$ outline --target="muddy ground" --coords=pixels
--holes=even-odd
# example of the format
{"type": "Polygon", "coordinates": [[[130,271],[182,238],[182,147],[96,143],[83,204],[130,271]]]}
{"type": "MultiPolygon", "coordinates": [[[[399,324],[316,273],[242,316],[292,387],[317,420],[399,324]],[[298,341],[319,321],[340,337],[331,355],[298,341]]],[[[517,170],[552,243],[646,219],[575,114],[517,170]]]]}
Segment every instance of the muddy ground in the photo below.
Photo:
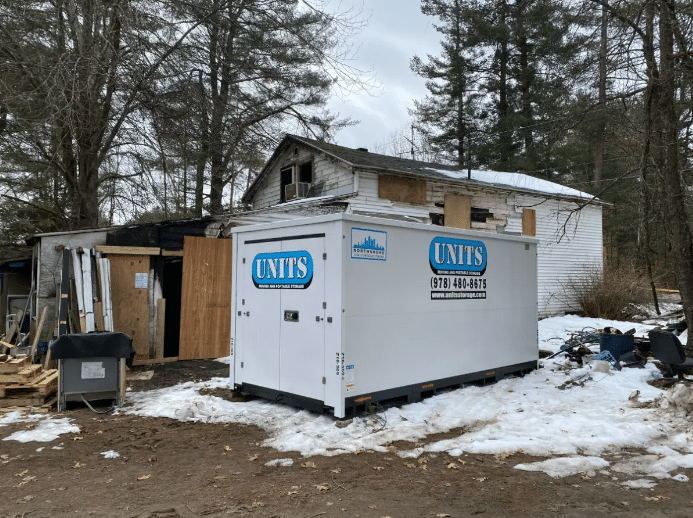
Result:
{"type": "MultiPolygon", "coordinates": [[[[238,516],[263,517],[461,517],[472,516],[495,517],[658,516],[693,517],[693,492],[691,484],[662,479],[654,489],[629,490],[621,486],[618,474],[577,475],[557,480],[543,474],[512,469],[517,464],[543,460],[523,455],[504,457],[470,455],[454,458],[444,454],[413,459],[400,459],[393,452],[414,447],[411,443],[392,444],[392,453],[367,453],[305,458],[296,453],[279,452],[261,445],[265,435],[261,429],[246,425],[186,423],[165,419],[94,413],[77,403],[62,414],[80,427],[80,433],[64,435],[50,443],[0,441],[0,517],[27,518],[65,516],[174,518],[238,516]],[[288,467],[266,467],[269,460],[292,458],[295,464],[288,467]],[[112,449],[120,453],[120,458],[105,458],[101,453],[112,449]]],[[[155,370],[151,381],[129,381],[132,390],[145,390],[191,380],[203,380],[226,375],[228,366],[212,361],[189,361],[149,367],[135,367],[132,371],[155,370]]],[[[31,425],[25,423],[0,428],[2,438],[31,425]]],[[[428,438],[433,441],[464,432],[458,430],[428,438]]],[[[677,470],[693,479],[693,470],[677,470]]],[[[621,457],[637,453],[625,451],[621,457]]]]}

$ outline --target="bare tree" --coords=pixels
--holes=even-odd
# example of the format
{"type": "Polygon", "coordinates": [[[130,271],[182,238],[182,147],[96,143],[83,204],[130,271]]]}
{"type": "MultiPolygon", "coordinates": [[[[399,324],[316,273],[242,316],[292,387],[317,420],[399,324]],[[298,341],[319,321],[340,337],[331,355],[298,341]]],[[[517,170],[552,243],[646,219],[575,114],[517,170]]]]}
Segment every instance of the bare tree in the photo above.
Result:
{"type": "MultiPolygon", "coordinates": [[[[0,168],[2,185],[18,202],[42,211],[60,228],[95,227],[107,212],[114,214],[114,200],[126,184],[126,197],[140,191],[147,173],[151,171],[149,199],[141,202],[152,207],[154,190],[159,198],[167,199],[169,186],[177,183],[167,157],[185,156],[186,196],[189,164],[195,172],[196,213],[201,215],[203,183],[211,171],[210,211],[221,212],[223,187],[239,172],[254,164],[283,127],[281,123],[293,118],[305,130],[326,138],[339,123],[336,117],[320,110],[335,85],[362,86],[360,72],[345,64],[342,38],[359,27],[358,16],[331,14],[315,5],[285,0],[195,0],[191,2],[150,0],[46,0],[34,2],[0,1],[0,168]],[[107,199],[109,208],[99,207],[107,199]]],[[[136,196],[120,202],[137,203],[136,196]]]]}

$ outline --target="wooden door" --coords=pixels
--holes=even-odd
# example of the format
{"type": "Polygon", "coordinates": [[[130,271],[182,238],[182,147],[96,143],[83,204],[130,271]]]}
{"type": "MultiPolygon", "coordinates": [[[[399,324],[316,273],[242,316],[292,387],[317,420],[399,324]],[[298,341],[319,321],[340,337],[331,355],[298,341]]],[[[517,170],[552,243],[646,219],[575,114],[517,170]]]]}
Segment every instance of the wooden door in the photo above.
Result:
{"type": "Polygon", "coordinates": [[[195,359],[227,357],[230,351],[232,257],[232,240],[186,236],[184,242],[179,352],[179,359],[195,359]]]}
{"type": "Polygon", "coordinates": [[[150,255],[109,255],[110,269],[111,296],[113,311],[113,331],[127,333],[133,340],[133,345],[136,350],[136,359],[148,359],[150,342],[150,319],[149,296],[150,255]]]}

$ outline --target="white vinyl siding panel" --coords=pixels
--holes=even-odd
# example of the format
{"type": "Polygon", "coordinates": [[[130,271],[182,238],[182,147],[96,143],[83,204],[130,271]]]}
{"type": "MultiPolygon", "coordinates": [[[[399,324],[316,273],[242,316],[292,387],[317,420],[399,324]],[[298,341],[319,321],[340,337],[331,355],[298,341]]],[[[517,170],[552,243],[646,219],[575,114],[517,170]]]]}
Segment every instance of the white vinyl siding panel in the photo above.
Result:
{"type": "Polygon", "coordinates": [[[567,279],[578,274],[586,266],[602,267],[602,210],[600,206],[589,205],[576,212],[576,203],[556,200],[546,200],[525,196],[517,196],[517,214],[509,219],[506,231],[520,233],[522,229],[521,212],[523,207],[536,210],[537,237],[540,241],[537,252],[539,316],[548,316],[578,309],[574,302],[566,299],[562,292],[562,287],[567,279]]]}

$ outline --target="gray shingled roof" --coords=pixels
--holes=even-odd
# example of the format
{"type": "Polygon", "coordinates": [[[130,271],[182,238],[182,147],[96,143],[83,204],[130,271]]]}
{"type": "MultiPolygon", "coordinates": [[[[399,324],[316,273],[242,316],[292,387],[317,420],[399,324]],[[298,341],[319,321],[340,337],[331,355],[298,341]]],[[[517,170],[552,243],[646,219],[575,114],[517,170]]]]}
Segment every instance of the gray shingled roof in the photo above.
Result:
{"type": "Polygon", "coordinates": [[[251,185],[243,197],[244,202],[248,200],[259,186],[261,181],[269,172],[275,160],[292,142],[300,144],[331,156],[350,165],[362,168],[411,174],[438,179],[451,180],[447,176],[434,170],[437,169],[454,171],[458,169],[454,166],[419,161],[382,155],[359,149],[350,148],[294,135],[287,134],[265,165],[262,171],[251,185]]]}
{"type": "MultiPolygon", "coordinates": [[[[591,195],[558,184],[519,173],[508,173],[484,171],[473,171],[471,180],[467,178],[466,172],[455,166],[425,162],[371,153],[366,150],[350,148],[294,135],[286,135],[242,199],[247,202],[252,196],[271,169],[276,159],[291,146],[297,144],[307,147],[355,167],[381,173],[388,172],[450,182],[463,182],[468,185],[489,186],[505,189],[568,198],[591,198],[591,195]]],[[[591,202],[603,204],[599,199],[592,198],[591,202]]]]}
{"type": "Polygon", "coordinates": [[[291,139],[335,157],[357,167],[396,171],[402,173],[408,173],[450,180],[446,175],[437,172],[433,169],[440,169],[454,171],[460,169],[455,166],[426,162],[372,153],[366,150],[350,148],[305,138],[293,135],[287,135],[291,139]]]}

